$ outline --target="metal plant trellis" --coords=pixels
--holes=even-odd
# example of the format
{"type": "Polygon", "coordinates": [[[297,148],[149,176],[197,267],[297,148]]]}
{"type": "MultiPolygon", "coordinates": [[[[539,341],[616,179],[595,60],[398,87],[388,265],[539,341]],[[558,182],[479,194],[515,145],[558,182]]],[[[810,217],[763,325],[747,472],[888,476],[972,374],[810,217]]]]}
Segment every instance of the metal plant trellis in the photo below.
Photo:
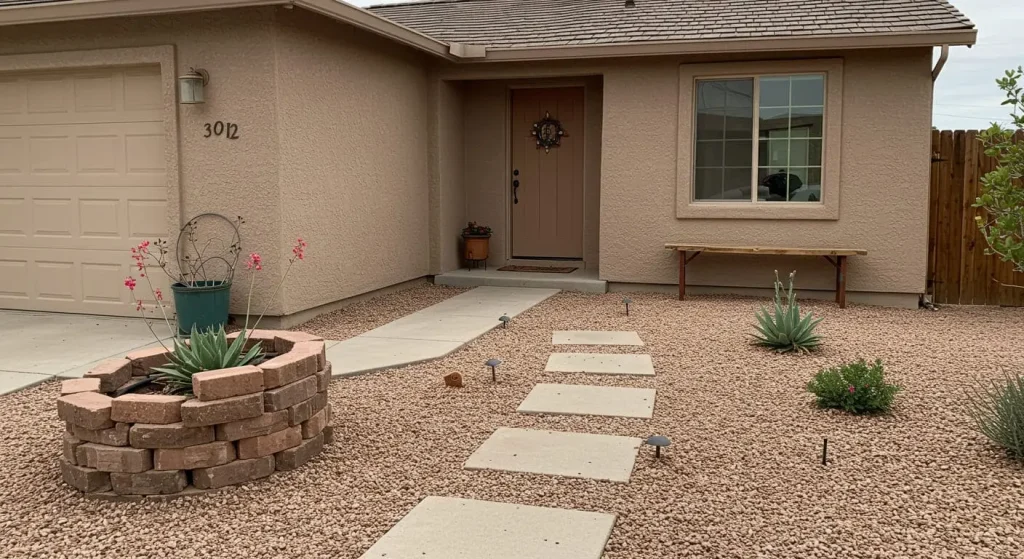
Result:
{"type": "Polygon", "coordinates": [[[239,227],[245,221],[240,215],[233,220],[217,213],[203,213],[192,218],[180,229],[175,249],[178,272],[177,278],[167,271],[165,258],[168,251],[165,241],[160,243],[160,265],[171,278],[188,287],[207,285],[211,282],[231,282],[241,251],[241,243],[239,227]]]}

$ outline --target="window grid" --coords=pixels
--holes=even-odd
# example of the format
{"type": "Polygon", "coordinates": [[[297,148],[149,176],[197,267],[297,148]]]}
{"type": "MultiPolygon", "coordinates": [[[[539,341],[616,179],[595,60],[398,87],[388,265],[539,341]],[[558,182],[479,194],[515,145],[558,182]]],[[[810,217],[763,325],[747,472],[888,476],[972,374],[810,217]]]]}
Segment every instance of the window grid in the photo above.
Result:
{"type": "MultiPolygon", "coordinates": [[[[768,204],[775,205],[792,203],[790,187],[792,156],[792,118],[794,109],[805,108],[821,109],[821,135],[803,137],[799,139],[808,141],[808,151],[810,151],[810,141],[817,140],[821,142],[818,165],[808,165],[800,169],[818,170],[821,193],[819,199],[814,202],[801,201],[797,204],[822,203],[824,196],[824,192],[825,118],[825,108],[827,104],[827,75],[819,73],[805,73],[801,74],[763,74],[747,76],[733,76],[716,80],[723,82],[746,79],[751,79],[753,83],[752,116],[751,188],[750,202],[754,204],[768,204]],[[759,174],[760,169],[771,169],[770,164],[763,168],[760,164],[760,117],[762,108],[787,108],[786,167],[786,200],[782,202],[763,200],[759,200],[758,191],[760,185],[759,174]],[[793,105],[793,79],[805,76],[820,76],[822,80],[822,105],[793,105]],[[761,105],[761,79],[784,76],[789,82],[787,106],[761,105]]],[[[724,180],[727,169],[745,169],[747,165],[735,166],[725,166],[725,145],[729,142],[741,142],[746,140],[727,139],[723,131],[723,139],[700,140],[694,137],[694,171],[717,169],[721,169],[722,176],[721,197],[714,203],[729,202],[724,196],[726,186],[724,180]],[[723,145],[722,154],[722,165],[711,167],[696,165],[697,147],[702,143],[719,143],[723,145]]],[[[696,199],[696,186],[691,194],[696,202],[709,201],[696,199]]],[[[770,149],[772,140],[766,136],[768,144],[770,149]]],[[[694,115],[698,114],[695,104],[694,115]]],[[[711,78],[703,81],[713,81],[711,78]]],[[[697,79],[698,84],[703,80],[697,79]]]]}

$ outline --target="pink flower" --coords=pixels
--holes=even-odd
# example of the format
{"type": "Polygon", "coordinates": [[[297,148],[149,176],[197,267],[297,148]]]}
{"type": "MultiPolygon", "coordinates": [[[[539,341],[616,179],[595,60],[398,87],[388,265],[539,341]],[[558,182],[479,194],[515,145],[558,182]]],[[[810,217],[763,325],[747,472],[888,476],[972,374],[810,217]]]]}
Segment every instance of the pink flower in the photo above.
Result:
{"type": "Polygon", "coordinates": [[[246,269],[249,270],[254,269],[258,271],[262,269],[262,260],[260,254],[253,252],[255,253],[251,253],[246,263],[246,269]]]}
{"type": "Polygon", "coordinates": [[[851,394],[855,392],[855,387],[852,385],[850,385],[848,389],[851,394]]]}
{"type": "Polygon", "coordinates": [[[294,257],[300,260],[304,260],[304,251],[307,244],[301,237],[297,239],[296,245],[292,249],[294,257]]]}
{"type": "Polygon", "coordinates": [[[129,290],[133,291],[136,286],[136,281],[133,277],[129,276],[124,280],[124,285],[129,288],[129,290]]]}
{"type": "Polygon", "coordinates": [[[155,288],[154,292],[156,299],[156,300],[161,301],[163,300],[163,296],[162,292],[159,288],[155,288]]]}

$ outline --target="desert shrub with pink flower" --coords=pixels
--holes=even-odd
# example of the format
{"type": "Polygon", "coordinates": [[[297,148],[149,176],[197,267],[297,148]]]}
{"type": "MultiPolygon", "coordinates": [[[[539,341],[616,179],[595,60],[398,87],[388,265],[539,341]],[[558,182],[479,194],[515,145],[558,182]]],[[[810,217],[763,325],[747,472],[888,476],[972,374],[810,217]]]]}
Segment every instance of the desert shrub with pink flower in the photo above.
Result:
{"type": "Polygon", "coordinates": [[[164,392],[191,395],[193,375],[204,371],[258,364],[266,358],[260,345],[244,350],[248,336],[256,329],[268,309],[276,299],[293,265],[299,260],[304,260],[307,243],[299,237],[294,246],[283,276],[259,316],[250,324],[252,293],[256,286],[257,273],[263,270],[261,254],[254,252],[249,254],[245,268],[250,274],[244,325],[239,335],[233,341],[227,338],[224,327],[210,328],[200,331],[192,325],[188,343],[183,342],[180,326],[172,325],[173,314],[165,303],[161,289],[155,287],[146,272],[148,261],[166,271],[166,244],[159,239],[154,245],[160,250],[157,255],[150,253],[150,241],[144,241],[131,249],[132,258],[136,264],[136,272],[145,282],[152,294],[151,304],[136,294],[138,280],[133,276],[126,277],[124,283],[144,320],[158,342],[167,351],[170,362],[161,367],[153,368],[152,380],[163,386],[164,392]],[[155,308],[166,324],[168,330],[179,334],[171,342],[173,349],[168,349],[161,337],[157,335],[148,317],[151,307],[155,308]]]}
{"type": "Polygon", "coordinates": [[[889,411],[893,403],[896,394],[902,390],[900,386],[888,383],[885,379],[884,367],[880,359],[869,365],[864,359],[859,361],[819,371],[807,386],[807,390],[816,396],[816,405],[821,408],[834,408],[857,414],[889,411]]]}

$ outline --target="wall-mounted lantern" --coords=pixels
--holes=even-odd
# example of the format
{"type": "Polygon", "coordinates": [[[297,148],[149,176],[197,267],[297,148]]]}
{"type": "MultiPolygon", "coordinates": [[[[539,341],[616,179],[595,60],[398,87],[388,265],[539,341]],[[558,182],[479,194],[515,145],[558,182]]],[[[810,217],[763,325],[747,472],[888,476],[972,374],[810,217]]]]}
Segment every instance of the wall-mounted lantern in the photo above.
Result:
{"type": "Polygon", "coordinates": [[[182,104],[201,104],[205,102],[204,93],[204,87],[209,81],[209,73],[203,69],[190,68],[189,72],[179,77],[179,102],[182,104]]]}

